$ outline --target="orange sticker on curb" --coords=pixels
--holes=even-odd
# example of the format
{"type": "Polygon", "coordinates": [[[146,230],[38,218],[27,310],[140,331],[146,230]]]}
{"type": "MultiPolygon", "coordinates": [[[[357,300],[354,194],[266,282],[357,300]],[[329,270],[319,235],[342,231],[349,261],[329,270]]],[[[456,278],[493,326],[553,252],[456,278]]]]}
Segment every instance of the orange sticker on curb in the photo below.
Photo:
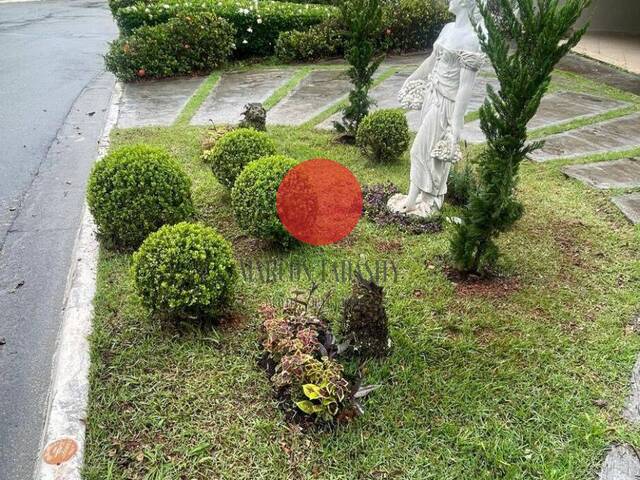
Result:
{"type": "Polygon", "coordinates": [[[68,460],[74,456],[78,449],[77,441],[68,438],[66,439],[59,439],[49,444],[45,449],[43,453],[43,459],[47,464],[58,465],[68,460]]]}

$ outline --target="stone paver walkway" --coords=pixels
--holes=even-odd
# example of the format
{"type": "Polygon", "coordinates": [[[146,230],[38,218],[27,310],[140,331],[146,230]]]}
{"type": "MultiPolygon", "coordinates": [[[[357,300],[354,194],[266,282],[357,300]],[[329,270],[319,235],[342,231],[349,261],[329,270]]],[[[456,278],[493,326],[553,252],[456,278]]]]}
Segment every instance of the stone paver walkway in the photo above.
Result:
{"type": "MultiPolygon", "coordinates": [[[[527,125],[530,130],[551,126],[574,120],[592,117],[630,105],[628,103],[594,96],[582,93],[568,91],[549,94],[543,98],[537,113],[527,125]]],[[[484,135],[480,128],[479,120],[466,125],[463,136],[465,140],[471,143],[481,143],[485,141],[484,135]]]]}
{"type": "Polygon", "coordinates": [[[602,467],[599,477],[600,480],[638,480],[640,473],[640,455],[631,445],[615,445],[609,452],[602,467]]]}
{"type": "Polygon", "coordinates": [[[634,114],[569,131],[546,137],[544,147],[531,155],[533,160],[540,162],[563,158],[573,158],[586,156],[594,154],[619,151],[640,147],[640,113],[634,114]]]}
{"type": "Polygon", "coordinates": [[[640,160],[633,158],[613,161],[591,163],[587,164],[566,166],[562,170],[564,174],[579,180],[588,185],[600,189],[625,188],[633,188],[640,187],[640,160]]]}
{"type": "Polygon", "coordinates": [[[148,81],[133,83],[129,83],[125,85],[121,102],[118,123],[118,127],[125,128],[155,125],[167,126],[173,123],[189,99],[202,82],[205,77],[193,77],[170,80],[148,81]]]}
{"type": "Polygon", "coordinates": [[[307,76],[284,98],[268,112],[267,123],[271,125],[299,125],[309,120],[322,112],[329,106],[348,94],[350,87],[350,82],[345,70],[332,69],[334,70],[321,70],[313,71],[307,76]]]}
{"type": "Polygon", "coordinates": [[[612,200],[629,220],[635,225],[640,224],[640,192],[623,195],[612,198],[612,200]]]}
{"type": "Polygon", "coordinates": [[[273,70],[259,70],[251,72],[231,72],[223,75],[211,93],[194,116],[191,122],[193,124],[222,123],[235,124],[239,123],[245,104],[253,102],[263,102],[278,88],[287,82],[294,73],[296,69],[275,69],[273,70]]]}

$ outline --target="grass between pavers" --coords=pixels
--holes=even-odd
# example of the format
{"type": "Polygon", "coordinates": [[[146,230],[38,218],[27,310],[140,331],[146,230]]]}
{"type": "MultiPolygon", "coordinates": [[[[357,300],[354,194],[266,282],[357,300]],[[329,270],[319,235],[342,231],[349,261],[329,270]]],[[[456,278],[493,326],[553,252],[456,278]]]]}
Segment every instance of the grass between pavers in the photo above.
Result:
{"type": "Polygon", "coordinates": [[[267,98],[263,104],[264,108],[268,111],[278,103],[302,81],[307,76],[314,70],[311,66],[303,66],[297,70],[289,80],[283,85],[277,89],[267,98]]]}
{"type": "Polygon", "coordinates": [[[174,122],[175,125],[188,125],[192,118],[217,84],[221,78],[221,74],[218,72],[213,72],[206,78],[189,99],[184,107],[174,122]]]}
{"type": "MultiPolygon", "coordinates": [[[[518,195],[526,207],[525,217],[499,241],[504,256],[501,267],[507,276],[504,284],[477,289],[451,283],[442,272],[451,226],[438,235],[411,236],[390,227],[381,228],[363,220],[349,238],[339,244],[322,248],[303,246],[282,253],[245,236],[234,223],[228,196],[199,158],[203,127],[180,126],[116,131],[112,134],[113,147],[139,142],[165,146],[179,159],[192,179],[198,220],[213,226],[234,244],[238,259],[279,259],[287,261],[392,260],[399,266],[398,282],[387,281],[386,292],[393,350],[388,359],[367,364],[367,381],[384,385],[366,401],[366,415],[332,433],[302,434],[286,424],[271,394],[269,383],[255,362],[259,353],[257,308],[262,302],[280,302],[297,284],[286,279],[269,284],[243,283],[232,313],[219,327],[165,324],[149,318],[132,291],[129,255],[101,250],[95,306],[85,479],[121,479],[493,479],[498,478],[593,479],[608,444],[620,440],[640,446],[640,433],[628,427],[620,416],[640,338],[626,326],[638,309],[640,293],[640,229],[631,227],[603,193],[566,179],[559,170],[560,164],[523,164],[518,195]]],[[[407,188],[408,156],[397,165],[375,166],[366,162],[354,147],[333,143],[331,134],[304,128],[269,128],[280,152],[301,160],[321,156],[346,164],[363,184],[389,180],[407,188]]],[[[339,317],[340,299],[350,291],[347,283],[325,282],[322,291],[335,291],[327,313],[333,321],[339,317]]],[[[449,206],[444,214],[457,213],[449,206]]]]}
{"type": "MultiPolygon", "coordinates": [[[[321,123],[342,109],[347,105],[348,101],[345,95],[345,98],[339,100],[315,116],[303,123],[301,127],[312,127],[321,123]]],[[[370,90],[372,90],[399,71],[404,68],[400,66],[392,66],[385,69],[377,76],[374,79],[370,90]]]]}

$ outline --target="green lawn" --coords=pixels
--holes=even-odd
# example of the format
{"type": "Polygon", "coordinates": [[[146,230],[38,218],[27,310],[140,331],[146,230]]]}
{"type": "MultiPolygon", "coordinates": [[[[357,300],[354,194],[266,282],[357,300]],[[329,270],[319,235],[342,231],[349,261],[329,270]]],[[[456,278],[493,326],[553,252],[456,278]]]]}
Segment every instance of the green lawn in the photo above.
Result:
{"type": "MultiPolygon", "coordinates": [[[[363,220],[347,240],[329,247],[302,246],[282,253],[244,235],[234,223],[228,197],[198,156],[205,129],[180,125],[168,128],[117,130],[112,134],[113,147],[139,142],[165,146],[180,160],[191,177],[199,220],[215,227],[234,244],[238,259],[320,262],[393,260],[399,269],[398,281],[385,284],[393,350],[386,360],[368,363],[366,381],[384,385],[367,399],[365,416],[333,432],[306,434],[287,424],[273,397],[267,377],[255,363],[259,354],[257,306],[265,302],[281,302],[297,284],[285,279],[274,283],[244,282],[231,312],[219,327],[161,323],[149,317],[134,294],[129,273],[130,255],[102,250],[99,265],[92,352],[91,384],[85,472],[86,479],[272,479],[593,479],[609,443],[625,440],[640,446],[640,434],[627,426],[620,416],[627,393],[630,373],[640,346],[640,337],[627,326],[637,312],[640,295],[640,229],[631,227],[603,193],[566,179],[558,168],[567,162],[523,165],[518,195],[527,211],[515,229],[500,239],[502,280],[481,285],[453,284],[444,274],[451,225],[439,234],[415,236],[363,220]]],[[[393,181],[404,189],[408,180],[408,156],[395,166],[369,165],[355,148],[334,143],[331,135],[306,128],[270,128],[280,152],[301,160],[322,156],[347,164],[362,183],[393,181]]],[[[339,317],[341,300],[349,291],[349,283],[325,282],[320,288],[334,291],[327,313],[333,321],[339,317]]],[[[445,215],[455,214],[455,208],[446,207],[445,215]]]]}

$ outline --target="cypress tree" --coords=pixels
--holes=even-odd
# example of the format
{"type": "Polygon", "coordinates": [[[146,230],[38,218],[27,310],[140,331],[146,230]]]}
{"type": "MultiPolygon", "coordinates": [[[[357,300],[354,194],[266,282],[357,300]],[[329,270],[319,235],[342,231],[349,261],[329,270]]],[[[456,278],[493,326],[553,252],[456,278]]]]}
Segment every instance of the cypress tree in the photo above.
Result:
{"type": "Polygon", "coordinates": [[[376,54],[376,39],[382,27],[382,9],[380,0],[344,0],[341,4],[342,19],[347,31],[348,39],[348,46],[345,57],[350,66],[348,73],[353,86],[348,98],[349,103],[343,110],[342,123],[334,121],[334,126],[338,132],[345,132],[354,138],[359,124],[368,113],[372,102],[368,95],[369,90],[373,82],[373,76],[384,56],[376,54]]]}
{"type": "Polygon", "coordinates": [[[543,96],[548,89],[554,67],[580,40],[588,26],[573,31],[574,25],[591,0],[495,0],[501,11],[500,23],[482,1],[477,2],[486,24],[486,33],[477,27],[482,49],[490,60],[500,84],[499,93],[489,86],[486,100],[480,111],[480,124],[488,143],[478,161],[478,185],[462,215],[462,223],[458,225],[451,241],[451,253],[456,267],[463,272],[477,272],[494,264],[499,254],[495,241],[499,234],[508,230],[523,215],[523,205],[514,197],[520,164],[530,153],[543,146],[543,141],[527,142],[527,124],[536,113],[543,96]]]}

